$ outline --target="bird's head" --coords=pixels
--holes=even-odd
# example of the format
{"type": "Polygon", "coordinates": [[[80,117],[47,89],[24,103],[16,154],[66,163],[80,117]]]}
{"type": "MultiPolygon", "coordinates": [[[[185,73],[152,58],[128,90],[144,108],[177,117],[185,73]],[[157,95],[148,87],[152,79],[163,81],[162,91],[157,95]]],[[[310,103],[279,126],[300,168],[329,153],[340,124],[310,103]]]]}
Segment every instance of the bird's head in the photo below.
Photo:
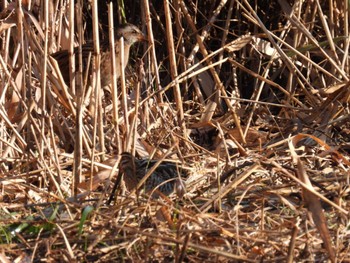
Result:
{"type": "Polygon", "coordinates": [[[146,37],[139,28],[132,24],[127,23],[118,28],[117,33],[118,38],[123,37],[126,44],[131,45],[139,41],[147,41],[147,39],[146,37]]]}
{"type": "Polygon", "coordinates": [[[133,155],[127,152],[123,152],[122,154],[121,152],[121,158],[119,163],[119,167],[122,172],[130,171],[134,171],[135,169],[135,159],[133,155]]]}

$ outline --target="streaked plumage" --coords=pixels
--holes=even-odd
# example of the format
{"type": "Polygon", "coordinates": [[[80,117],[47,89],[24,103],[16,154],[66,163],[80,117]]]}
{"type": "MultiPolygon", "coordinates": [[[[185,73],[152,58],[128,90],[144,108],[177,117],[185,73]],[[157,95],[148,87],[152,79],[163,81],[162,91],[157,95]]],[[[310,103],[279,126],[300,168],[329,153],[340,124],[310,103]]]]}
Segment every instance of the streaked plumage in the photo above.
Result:
{"type": "MultiPolygon", "coordinates": [[[[116,36],[115,48],[116,54],[116,63],[117,69],[116,71],[117,79],[120,75],[120,55],[119,40],[122,36],[124,39],[124,67],[128,63],[130,47],[135,43],[139,41],[146,40],[144,34],[134,25],[130,24],[126,24],[118,28],[116,36]]],[[[100,43],[101,65],[101,85],[105,86],[110,84],[112,79],[110,51],[109,50],[109,41],[105,41],[100,43]]],[[[68,50],[61,50],[51,55],[57,60],[62,75],[67,85],[69,82],[69,55],[68,50]]],[[[87,67],[89,55],[94,52],[93,41],[89,41],[82,46],[83,67],[85,72],[87,67]]],[[[76,70],[79,68],[78,59],[76,56],[76,70]]],[[[73,50],[77,55],[78,49],[77,47],[73,50]]]]}
{"type": "MultiPolygon", "coordinates": [[[[165,162],[160,163],[155,170],[148,178],[141,189],[143,189],[148,193],[152,192],[155,189],[152,196],[156,198],[159,197],[159,192],[165,195],[169,195],[176,189],[177,194],[181,197],[184,193],[184,188],[183,184],[180,180],[181,175],[184,175],[184,172],[173,163],[164,161],[165,162]],[[178,173],[180,173],[180,178],[178,174],[178,173]]],[[[129,191],[134,190],[142,179],[147,173],[157,162],[157,160],[151,160],[146,158],[142,159],[137,159],[129,153],[123,152],[121,155],[121,159],[119,165],[119,171],[123,176],[125,184],[129,191]]],[[[113,189],[110,202],[113,197],[114,192],[119,184],[118,180],[117,180],[113,189]]]]}

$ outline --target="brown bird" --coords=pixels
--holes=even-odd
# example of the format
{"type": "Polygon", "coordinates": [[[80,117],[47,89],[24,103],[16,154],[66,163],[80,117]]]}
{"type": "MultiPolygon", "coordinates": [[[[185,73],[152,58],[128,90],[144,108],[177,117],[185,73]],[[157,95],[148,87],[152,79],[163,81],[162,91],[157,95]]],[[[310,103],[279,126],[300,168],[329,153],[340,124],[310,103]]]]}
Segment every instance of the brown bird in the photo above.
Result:
{"type": "MultiPolygon", "coordinates": [[[[171,194],[175,189],[178,196],[182,197],[185,191],[181,176],[185,176],[185,171],[180,169],[173,163],[165,161],[159,164],[150,176],[146,180],[142,189],[147,193],[153,192],[152,197],[157,198],[162,194],[167,196],[171,194]]],[[[139,183],[147,173],[157,162],[157,160],[152,160],[147,158],[137,159],[131,154],[127,152],[122,152],[119,167],[119,174],[112,191],[108,204],[113,200],[114,193],[120,183],[122,173],[125,184],[129,191],[135,189],[139,183]]]]}
{"type": "MultiPolygon", "coordinates": [[[[129,57],[130,47],[135,43],[139,41],[145,41],[147,40],[144,34],[134,25],[128,23],[123,25],[117,29],[116,38],[119,40],[122,36],[124,39],[124,67],[127,65],[129,57]]],[[[100,47],[101,57],[101,63],[100,67],[101,73],[101,83],[102,87],[110,84],[112,80],[111,57],[110,58],[109,41],[105,41],[101,43],[100,47]]],[[[69,55],[68,50],[62,50],[52,54],[52,57],[56,59],[58,63],[60,70],[65,82],[68,84],[69,82],[69,55]]],[[[94,51],[93,41],[89,41],[82,46],[83,67],[83,71],[85,71],[88,65],[88,58],[94,51]]],[[[120,63],[120,52],[119,41],[115,42],[116,62],[116,72],[117,78],[121,75],[120,63]]],[[[76,57],[76,70],[78,67],[78,60],[76,57]]],[[[74,50],[75,53],[78,53],[78,49],[77,46],[74,50]]]]}

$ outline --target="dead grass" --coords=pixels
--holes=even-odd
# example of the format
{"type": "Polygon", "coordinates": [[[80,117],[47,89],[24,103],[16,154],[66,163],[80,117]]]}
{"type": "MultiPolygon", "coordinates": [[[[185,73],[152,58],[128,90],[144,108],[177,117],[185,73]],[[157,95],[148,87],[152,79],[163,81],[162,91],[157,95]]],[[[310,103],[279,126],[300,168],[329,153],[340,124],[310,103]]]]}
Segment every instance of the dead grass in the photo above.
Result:
{"type": "MultiPolygon", "coordinates": [[[[1,36],[0,79],[1,83],[0,132],[0,186],[0,262],[203,262],[349,262],[349,137],[349,13],[348,1],[298,1],[292,6],[286,1],[202,1],[196,5],[191,1],[143,1],[124,3],[129,22],[140,25],[149,38],[149,43],[134,46],[125,78],[112,85],[112,92],[102,92],[101,98],[84,105],[83,96],[72,96],[72,88],[67,89],[50,54],[62,48],[72,48],[92,34],[91,28],[97,31],[108,30],[107,13],[97,11],[96,6],[85,6],[76,27],[81,37],[68,39],[73,18],[66,3],[58,1],[58,5],[40,6],[33,2],[29,10],[26,1],[10,3],[2,8],[0,28],[1,36]],[[154,200],[145,195],[130,194],[121,186],[112,205],[106,205],[117,168],[118,153],[125,150],[160,159],[165,155],[190,172],[185,181],[187,192],[182,199],[175,196],[154,200]]],[[[93,79],[98,79],[98,67],[93,64],[93,79]]],[[[114,6],[115,17],[123,17],[114,6]]],[[[77,81],[75,85],[78,93],[82,82],[77,81]]]]}

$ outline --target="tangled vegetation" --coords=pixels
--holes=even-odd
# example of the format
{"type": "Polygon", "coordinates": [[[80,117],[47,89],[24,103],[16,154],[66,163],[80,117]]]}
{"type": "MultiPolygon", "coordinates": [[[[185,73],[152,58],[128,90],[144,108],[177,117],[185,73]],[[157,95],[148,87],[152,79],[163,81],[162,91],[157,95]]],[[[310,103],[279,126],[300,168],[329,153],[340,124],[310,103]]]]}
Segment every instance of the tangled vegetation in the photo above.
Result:
{"type": "MultiPolygon", "coordinates": [[[[117,1],[111,4],[104,1],[78,1],[74,5],[68,1],[23,1],[2,2],[0,18],[0,88],[0,154],[0,218],[1,262],[228,262],[349,262],[349,179],[350,120],[349,115],[349,44],[349,1],[234,0],[206,1],[117,1]],[[114,32],[113,28],[127,21],[137,26],[147,35],[148,41],[136,44],[132,49],[125,75],[108,87],[100,87],[99,50],[91,53],[91,74],[84,72],[78,66],[69,86],[64,83],[56,61],[49,55],[63,49],[71,50],[91,39],[96,47],[114,32]],[[122,183],[111,203],[107,203],[118,172],[119,153],[125,151],[132,152],[137,156],[172,161],[188,172],[183,181],[187,190],[183,197],[172,195],[155,199],[139,191],[128,192],[122,183]]],[[[72,77],[75,68],[70,67],[72,77]]]]}

